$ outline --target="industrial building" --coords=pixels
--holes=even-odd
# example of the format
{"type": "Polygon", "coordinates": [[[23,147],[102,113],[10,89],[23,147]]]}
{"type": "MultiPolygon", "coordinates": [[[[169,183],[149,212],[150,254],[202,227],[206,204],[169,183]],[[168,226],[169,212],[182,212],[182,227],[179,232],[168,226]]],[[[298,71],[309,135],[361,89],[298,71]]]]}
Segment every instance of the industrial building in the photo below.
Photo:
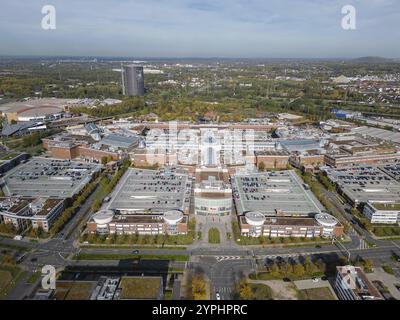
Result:
{"type": "Polygon", "coordinates": [[[132,65],[126,65],[122,67],[121,74],[122,78],[122,82],[123,94],[127,96],[144,96],[144,74],[142,66],[132,65]]]}
{"type": "Polygon", "coordinates": [[[338,266],[336,278],[334,284],[334,288],[340,300],[383,300],[383,297],[378,290],[372,283],[368,278],[364,271],[360,267],[356,267],[350,265],[346,266],[338,266]]]}
{"type": "Polygon", "coordinates": [[[278,214],[286,216],[312,216],[317,213],[321,213],[324,208],[322,206],[310,190],[308,186],[299,178],[293,169],[284,171],[260,173],[242,174],[236,174],[232,180],[232,186],[234,199],[238,215],[242,215],[249,211],[256,211],[268,216],[275,216],[278,214]]]}

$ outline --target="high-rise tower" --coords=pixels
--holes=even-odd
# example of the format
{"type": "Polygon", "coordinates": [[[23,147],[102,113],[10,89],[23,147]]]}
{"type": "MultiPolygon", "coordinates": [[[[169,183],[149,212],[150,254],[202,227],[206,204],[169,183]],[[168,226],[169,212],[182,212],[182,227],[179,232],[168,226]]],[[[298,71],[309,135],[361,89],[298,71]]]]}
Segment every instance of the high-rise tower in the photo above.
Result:
{"type": "Polygon", "coordinates": [[[126,65],[121,67],[122,85],[123,90],[123,94],[129,96],[144,96],[144,74],[142,66],[132,65],[126,65]]]}

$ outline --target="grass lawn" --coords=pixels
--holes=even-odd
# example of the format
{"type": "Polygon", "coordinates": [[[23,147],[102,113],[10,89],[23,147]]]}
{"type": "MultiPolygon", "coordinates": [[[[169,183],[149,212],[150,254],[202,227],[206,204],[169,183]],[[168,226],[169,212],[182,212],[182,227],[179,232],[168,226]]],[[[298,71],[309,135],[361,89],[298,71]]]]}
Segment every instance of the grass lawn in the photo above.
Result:
{"type": "Polygon", "coordinates": [[[24,274],[24,272],[22,272],[20,268],[11,266],[0,266],[0,299],[4,299],[9,293],[24,274]]]}
{"type": "Polygon", "coordinates": [[[40,271],[36,271],[38,272],[34,272],[27,280],[27,283],[31,284],[35,284],[37,280],[41,277],[41,273],[40,271]]]}
{"type": "Polygon", "coordinates": [[[299,300],[335,300],[335,298],[329,288],[325,287],[321,288],[316,288],[300,290],[298,292],[299,300]]]}
{"type": "Polygon", "coordinates": [[[139,259],[148,260],[160,260],[181,261],[188,261],[190,255],[167,255],[169,254],[163,255],[146,255],[126,254],[79,254],[73,257],[74,260],[141,260],[139,259]]]}
{"type": "Polygon", "coordinates": [[[382,265],[382,269],[387,273],[393,275],[394,273],[393,268],[389,266],[385,265],[382,265]]]}
{"type": "Polygon", "coordinates": [[[220,243],[220,234],[218,229],[216,228],[211,228],[208,232],[208,242],[213,244],[217,244],[220,243]]]}
{"type": "Polygon", "coordinates": [[[146,245],[141,246],[135,245],[106,245],[94,244],[92,245],[84,244],[79,246],[81,248],[87,248],[92,249],[96,248],[105,249],[124,249],[137,250],[141,249],[148,250],[157,250],[161,249],[166,250],[185,250],[188,248],[184,246],[170,246],[152,245],[144,246],[146,245]]]}
{"type": "Polygon", "coordinates": [[[0,293],[2,298],[3,296],[3,290],[6,289],[6,288],[13,278],[11,272],[4,270],[0,270],[0,293]]]}
{"type": "Polygon", "coordinates": [[[249,285],[255,298],[255,300],[269,300],[273,299],[273,292],[271,288],[267,285],[261,284],[254,284],[250,283],[249,285]]]}

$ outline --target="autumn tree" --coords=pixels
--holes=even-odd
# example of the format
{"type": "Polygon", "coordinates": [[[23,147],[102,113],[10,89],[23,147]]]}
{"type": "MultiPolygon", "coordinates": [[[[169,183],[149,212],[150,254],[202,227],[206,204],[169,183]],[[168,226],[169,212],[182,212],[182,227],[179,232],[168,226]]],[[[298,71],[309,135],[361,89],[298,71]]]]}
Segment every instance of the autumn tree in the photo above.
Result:
{"type": "Polygon", "coordinates": [[[239,292],[241,301],[242,300],[254,300],[254,298],[255,298],[252,290],[250,286],[247,282],[243,280],[240,284],[240,290],[239,292]]]}
{"type": "Polygon", "coordinates": [[[206,285],[205,281],[201,275],[195,275],[192,279],[192,295],[194,300],[206,300],[206,285]]]}

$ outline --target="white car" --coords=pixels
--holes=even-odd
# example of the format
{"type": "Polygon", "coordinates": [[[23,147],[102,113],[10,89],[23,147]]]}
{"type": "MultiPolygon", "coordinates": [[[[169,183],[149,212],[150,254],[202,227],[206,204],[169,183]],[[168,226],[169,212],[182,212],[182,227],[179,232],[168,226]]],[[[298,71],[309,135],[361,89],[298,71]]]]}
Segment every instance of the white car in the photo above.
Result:
{"type": "Polygon", "coordinates": [[[217,300],[221,300],[220,294],[217,292],[216,294],[216,298],[217,300]]]}
{"type": "Polygon", "coordinates": [[[311,280],[315,283],[319,281],[319,279],[318,278],[314,278],[311,280]]]}

